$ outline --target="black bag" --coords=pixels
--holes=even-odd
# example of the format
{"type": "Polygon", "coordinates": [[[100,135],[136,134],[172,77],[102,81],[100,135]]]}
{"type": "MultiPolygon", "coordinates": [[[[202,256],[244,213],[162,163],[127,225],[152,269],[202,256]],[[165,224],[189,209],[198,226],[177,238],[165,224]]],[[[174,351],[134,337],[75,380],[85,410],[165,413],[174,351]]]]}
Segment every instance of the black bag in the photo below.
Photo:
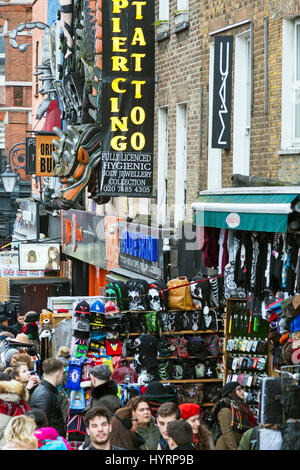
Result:
{"type": "Polygon", "coordinates": [[[214,421],[211,429],[213,441],[214,445],[215,445],[218,439],[221,435],[222,433],[219,421],[217,420],[219,419],[215,419],[214,421]]]}
{"type": "Polygon", "coordinates": [[[126,282],[126,297],[128,300],[128,309],[133,311],[144,310],[149,310],[148,297],[148,281],[141,279],[131,279],[126,282]]]}
{"type": "Polygon", "coordinates": [[[188,338],[189,343],[188,344],[188,351],[190,355],[195,356],[201,360],[207,359],[206,358],[208,354],[207,351],[207,342],[204,338],[199,335],[193,335],[188,338]]]}
{"type": "Polygon", "coordinates": [[[284,411],[285,419],[300,419],[300,386],[293,386],[289,384],[284,386],[281,398],[281,403],[283,407],[284,411]]]}

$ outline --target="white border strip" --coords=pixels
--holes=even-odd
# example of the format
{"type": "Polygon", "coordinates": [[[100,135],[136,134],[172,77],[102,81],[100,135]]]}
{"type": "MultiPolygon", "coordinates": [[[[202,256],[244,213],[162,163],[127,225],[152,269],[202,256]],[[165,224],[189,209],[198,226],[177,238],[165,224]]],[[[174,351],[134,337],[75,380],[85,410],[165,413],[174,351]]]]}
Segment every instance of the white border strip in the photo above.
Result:
{"type": "Polygon", "coordinates": [[[220,212],[231,213],[229,212],[238,213],[257,213],[280,214],[287,214],[292,213],[291,207],[291,203],[275,204],[264,204],[230,203],[221,203],[199,202],[193,202],[192,205],[192,209],[197,211],[220,212]]]}

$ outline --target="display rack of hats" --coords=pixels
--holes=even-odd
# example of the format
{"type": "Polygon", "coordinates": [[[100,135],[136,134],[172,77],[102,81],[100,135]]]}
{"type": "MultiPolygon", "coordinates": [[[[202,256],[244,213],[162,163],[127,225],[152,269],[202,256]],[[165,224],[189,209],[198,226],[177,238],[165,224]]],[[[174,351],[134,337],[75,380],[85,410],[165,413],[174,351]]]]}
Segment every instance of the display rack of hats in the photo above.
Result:
{"type": "MultiPolygon", "coordinates": [[[[164,384],[176,384],[179,401],[194,400],[203,404],[212,405],[211,398],[216,395],[217,391],[216,387],[210,389],[210,393],[205,394],[205,384],[215,385],[218,381],[222,385],[224,368],[223,361],[223,323],[224,309],[218,298],[222,298],[222,289],[218,289],[219,281],[217,281],[217,289],[212,288],[215,284],[207,279],[199,278],[189,281],[185,276],[171,281],[166,285],[162,281],[149,284],[140,280],[129,281],[124,288],[119,286],[119,291],[127,291],[126,306],[128,310],[122,312],[122,326],[123,350],[125,357],[134,367],[138,374],[138,383],[143,386],[153,381],[158,381],[164,384]],[[214,295],[214,302],[210,301],[214,295]]],[[[116,287],[111,283],[106,288],[106,295],[113,295],[116,287]]]]}
{"type": "Polygon", "coordinates": [[[225,371],[225,377],[226,383],[231,382],[239,382],[245,391],[245,401],[253,413],[258,417],[258,406],[260,399],[262,378],[270,375],[270,354],[268,340],[268,322],[260,317],[252,318],[251,313],[247,306],[247,300],[239,298],[237,299],[227,299],[225,330],[225,351],[224,355],[225,371]]]}
{"type": "Polygon", "coordinates": [[[157,282],[150,284],[141,279],[106,283],[104,295],[89,302],[89,297],[75,300],[72,309],[72,338],[70,350],[71,356],[68,366],[66,389],[69,395],[69,409],[67,421],[67,430],[70,441],[82,441],[85,435],[83,413],[91,398],[90,368],[102,364],[107,364],[111,369],[112,377],[118,384],[120,397],[124,405],[130,397],[141,393],[142,388],[155,381],[159,382],[166,388],[171,387],[176,390],[179,402],[187,400],[209,405],[223,383],[223,371],[224,311],[221,301],[222,289],[212,289],[209,279],[187,281],[184,277],[169,283],[157,282]],[[215,298],[214,302],[210,302],[210,296],[215,298]],[[170,289],[177,284],[178,288],[170,289]]]}

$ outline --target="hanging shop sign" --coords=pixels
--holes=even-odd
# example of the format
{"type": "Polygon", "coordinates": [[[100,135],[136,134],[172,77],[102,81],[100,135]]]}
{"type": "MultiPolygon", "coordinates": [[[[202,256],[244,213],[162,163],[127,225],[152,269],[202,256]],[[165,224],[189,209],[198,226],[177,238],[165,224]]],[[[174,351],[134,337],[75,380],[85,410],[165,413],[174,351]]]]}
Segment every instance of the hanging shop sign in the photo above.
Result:
{"type": "Polygon", "coordinates": [[[55,166],[54,160],[52,156],[52,152],[56,150],[55,145],[51,142],[56,138],[56,134],[51,132],[37,132],[36,137],[36,169],[35,174],[38,176],[52,176],[55,166]]]}
{"type": "Polygon", "coordinates": [[[217,36],[215,39],[214,64],[213,104],[212,138],[212,148],[229,149],[231,144],[231,109],[232,87],[232,60],[233,40],[233,36],[217,36]]]}
{"type": "Polygon", "coordinates": [[[157,279],[163,278],[164,272],[164,267],[163,252],[162,248],[163,244],[163,233],[161,229],[140,225],[123,223],[119,223],[119,266],[134,272],[157,279]]]}
{"type": "Polygon", "coordinates": [[[101,98],[103,135],[102,148],[100,194],[106,196],[152,197],[153,183],[153,146],[154,124],[154,85],[155,81],[154,66],[154,5],[153,1],[104,0],[103,5],[103,57],[102,94],[101,98]]]}
{"type": "Polygon", "coordinates": [[[19,270],[36,270],[55,271],[60,270],[60,244],[58,243],[45,244],[39,243],[22,243],[19,247],[19,270]]]}
{"type": "Polygon", "coordinates": [[[36,137],[26,137],[26,174],[35,174],[36,172],[36,137]]]}
{"type": "Polygon", "coordinates": [[[61,246],[64,254],[89,264],[106,269],[106,251],[105,220],[105,216],[95,216],[94,214],[78,210],[70,210],[66,211],[62,211],[61,231],[62,237],[61,246]]]}

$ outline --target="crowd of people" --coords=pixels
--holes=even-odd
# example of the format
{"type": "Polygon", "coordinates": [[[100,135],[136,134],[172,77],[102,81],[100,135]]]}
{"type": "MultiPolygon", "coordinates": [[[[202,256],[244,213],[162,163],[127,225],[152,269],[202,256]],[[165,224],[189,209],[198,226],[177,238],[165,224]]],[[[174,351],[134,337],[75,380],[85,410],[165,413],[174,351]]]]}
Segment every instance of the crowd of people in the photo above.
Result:
{"type": "MultiPolygon", "coordinates": [[[[98,365],[90,369],[91,387],[91,399],[83,414],[86,431],[85,438],[77,450],[171,450],[188,450],[192,451],[203,450],[248,450],[243,434],[257,427],[257,421],[243,401],[244,391],[238,382],[230,382],[223,386],[220,399],[215,405],[212,411],[214,427],[209,427],[201,421],[200,405],[193,403],[177,403],[175,399],[168,401],[153,409],[146,393],[129,399],[124,407],[118,394],[118,384],[112,379],[110,367],[106,365],[98,365]]],[[[41,365],[41,373],[33,368],[31,357],[12,346],[5,352],[5,362],[0,373],[0,450],[58,450],[73,450],[66,429],[66,420],[69,402],[68,392],[65,388],[66,383],[69,352],[67,347],[61,347],[56,356],[45,359],[41,365]]],[[[0,337],[5,336],[5,332],[1,332],[0,337]]]]}

